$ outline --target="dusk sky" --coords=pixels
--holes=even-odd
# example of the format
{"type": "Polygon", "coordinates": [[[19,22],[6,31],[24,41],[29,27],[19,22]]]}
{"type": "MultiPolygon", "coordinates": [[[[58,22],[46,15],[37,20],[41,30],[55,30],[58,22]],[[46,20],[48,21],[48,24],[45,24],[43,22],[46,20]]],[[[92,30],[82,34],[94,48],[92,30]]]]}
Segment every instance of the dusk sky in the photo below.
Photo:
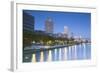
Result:
{"type": "Polygon", "coordinates": [[[80,13],[76,12],[78,13],[74,12],[61,12],[47,11],[43,11],[29,10],[23,10],[26,12],[33,16],[34,16],[35,20],[35,25],[34,23],[35,29],[36,30],[43,30],[44,32],[45,28],[44,30],[45,26],[45,20],[49,17],[51,17],[54,23],[54,33],[59,33],[64,32],[64,26],[67,26],[69,30],[70,34],[71,32],[75,35],[73,36],[82,36],[84,38],[90,38],[91,36],[91,14],[89,13],[80,13]]]}

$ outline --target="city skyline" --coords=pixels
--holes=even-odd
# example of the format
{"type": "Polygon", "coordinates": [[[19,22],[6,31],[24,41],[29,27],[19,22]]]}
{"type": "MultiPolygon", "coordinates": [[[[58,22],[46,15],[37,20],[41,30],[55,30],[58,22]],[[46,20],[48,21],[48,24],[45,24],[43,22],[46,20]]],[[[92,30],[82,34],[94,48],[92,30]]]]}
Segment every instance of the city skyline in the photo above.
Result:
{"type": "Polygon", "coordinates": [[[35,30],[43,30],[44,32],[45,28],[45,20],[49,17],[51,17],[54,23],[54,33],[60,33],[64,32],[64,26],[67,26],[70,32],[74,33],[74,36],[81,36],[85,38],[91,38],[91,14],[89,13],[82,13],[76,12],[78,13],[74,12],[61,12],[47,11],[43,11],[29,10],[23,10],[25,11],[29,14],[35,17],[35,23],[34,27],[35,25],[35,30]]]}

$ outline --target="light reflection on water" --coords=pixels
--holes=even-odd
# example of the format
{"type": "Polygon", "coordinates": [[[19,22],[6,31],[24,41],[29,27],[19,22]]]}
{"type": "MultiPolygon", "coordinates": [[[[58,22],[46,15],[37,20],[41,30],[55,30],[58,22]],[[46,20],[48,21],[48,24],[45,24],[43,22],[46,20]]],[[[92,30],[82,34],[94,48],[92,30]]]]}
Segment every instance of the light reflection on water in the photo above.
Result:
{"type": "Polygon", "coordinates": [[[63,61],[67,60],[65,61],[70,60],[78,60],[91,59],[91,45],[89,44],[79,44],[81,45],[68,46],[70,47],[56,48],[51,50],[47,50],[39,52],[33,53],[32,56],[32,62],[41,62],[56,61],[63,61]]]}

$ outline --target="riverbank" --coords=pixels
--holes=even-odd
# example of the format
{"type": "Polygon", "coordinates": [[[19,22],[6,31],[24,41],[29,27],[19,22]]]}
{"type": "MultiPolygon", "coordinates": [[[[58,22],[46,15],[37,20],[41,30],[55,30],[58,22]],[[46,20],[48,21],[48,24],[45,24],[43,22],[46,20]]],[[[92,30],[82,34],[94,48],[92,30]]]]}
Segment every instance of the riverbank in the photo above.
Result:
{"type": "Polygon", "coordinates": [[[75,45],[79,45],[82,44],[80,45],[85,44],[91,44],[89,43],[82,43],[78,44],[73,44],[61,45],[50,46],[38,45],[33,45],[29,47],[24,48],[23,52],[26,53],[30,53],[28,52],[33,53],[34,53],[38,51],[38,52],[41,51],[51,50],[56,48],[60,48],[67,47],[75,45]]]}

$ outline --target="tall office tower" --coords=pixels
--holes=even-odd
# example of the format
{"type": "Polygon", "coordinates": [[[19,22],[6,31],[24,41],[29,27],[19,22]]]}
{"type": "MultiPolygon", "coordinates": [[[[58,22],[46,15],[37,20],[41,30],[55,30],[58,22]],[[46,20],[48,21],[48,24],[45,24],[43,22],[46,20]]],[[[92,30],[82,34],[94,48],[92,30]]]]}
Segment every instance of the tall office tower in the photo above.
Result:
{"type": "Polygon", "coordinates": [[[34,24],[35,20],[34,22],[34,16],[33,16],[29,14],[24,11],[23,12],[23,30],[26,31],[33,32],[34,30],[34,24]]]}
{"type": "Polygon", "coordinates": [[[69,31],[67,26],[64,26],[64,32],[63,33],[65,38],[68,38],[69,31]]]}
{"type": "Polygon", "coordinates": [[[30,36],[30,35],[27,35],[26,30],[27,32],[34,32],[34,16],[31,15],[23,10],[23,32],[25,32],[25,33],[23,33],[23,55],[22,54],[23,62],[31,62],[32,61],[32,55],[28,53],[27,55],[24,50],[25,49],[25,47],[29,46],[32,43],[32,40],[29,40],[32,39],[30,36]],[[26,35],[27,35],[27,36],[26,35]]]}
{"type": "Polygon", "coordinates": [[[53,20],[49,17],[48,17],[45,22],[45,32],[48,33],[53,33],[53,28],[54,30],[53,24],[53,20]]]}
{"type": "Polygon", "coordinates": [[[66,26],[64,26],[64,34],[68,34],[69,32],[68,31],[68,27],[66,26]]]}

